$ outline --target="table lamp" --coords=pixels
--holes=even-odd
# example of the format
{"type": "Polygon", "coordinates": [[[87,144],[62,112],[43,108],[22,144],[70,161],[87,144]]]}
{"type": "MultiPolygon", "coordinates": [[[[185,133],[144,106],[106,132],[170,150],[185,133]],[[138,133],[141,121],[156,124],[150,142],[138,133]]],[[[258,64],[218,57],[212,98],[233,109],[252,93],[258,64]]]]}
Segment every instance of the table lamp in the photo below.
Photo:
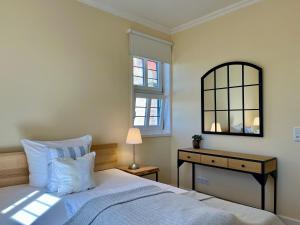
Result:
{"type": "Polygon", "coordinates": [[[135,159],[135,145],[137,144],[141,144],[142,142],[142,140],[140,130],[139,128],[129,128],[128,135],[127,134],[126,144],[132,144],[133,146],[133,161],[129,166],[128,168],[133,170],[138,169],[140,168],[138,164],[136,164],[135,159]]]}

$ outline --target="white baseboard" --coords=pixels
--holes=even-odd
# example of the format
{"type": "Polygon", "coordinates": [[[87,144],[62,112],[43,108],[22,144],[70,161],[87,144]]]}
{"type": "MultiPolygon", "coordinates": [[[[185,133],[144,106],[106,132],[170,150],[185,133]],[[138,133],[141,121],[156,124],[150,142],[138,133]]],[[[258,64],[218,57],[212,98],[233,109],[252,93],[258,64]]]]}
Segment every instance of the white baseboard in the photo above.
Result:
{"type": "Polygon", "coordinates": [[[279,218],[282,220],[285,225],[300,225],[300,220],[299,220],[285,216],[281,215],[279,215],[279,218]]]}

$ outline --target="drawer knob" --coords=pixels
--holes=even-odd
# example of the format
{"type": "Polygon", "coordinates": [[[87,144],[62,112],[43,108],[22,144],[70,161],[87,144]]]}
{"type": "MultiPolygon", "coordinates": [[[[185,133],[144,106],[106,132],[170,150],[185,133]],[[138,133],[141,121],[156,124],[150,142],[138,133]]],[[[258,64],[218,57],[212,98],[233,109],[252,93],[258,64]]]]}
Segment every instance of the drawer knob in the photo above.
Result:
{"type": "Polygon", "coordinates": [[[215,160],[211,160],[212,163],[215,163],[215,160]]]}
{"type": "Polygon", "coordinates": [[[192,156],[187,156],[188,159],[192,158],[190,157],[192,156]]]}
{"type": "Polygon", "coordinates": [[[240,166],[243,168],[245,168],[245,165],[243,164],[240,166]]]}

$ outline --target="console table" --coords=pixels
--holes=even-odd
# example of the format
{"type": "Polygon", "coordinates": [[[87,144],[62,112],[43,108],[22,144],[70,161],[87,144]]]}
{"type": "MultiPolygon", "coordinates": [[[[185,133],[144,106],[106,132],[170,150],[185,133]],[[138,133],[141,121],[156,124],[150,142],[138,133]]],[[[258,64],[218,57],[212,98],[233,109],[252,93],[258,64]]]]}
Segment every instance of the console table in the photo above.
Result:
{"type": "Polygon", "coordinates": [[[270,174],[274,180],[274,212],[276,215],[276,207],[277,201],[276,197],[277,191],[277,159],[274,157],[264,156],[258,155],[224,151],[220,150],[203,149],[184,148],[178,149],[177,162],[177,185],[179,188],[179,168],[184,162],[192,164],[192,189],[195,190],[195,164],[206,166],[213,167],[245,173],[251,174],[258,182],[261,186],[261,209],[265,210],[265,185],[270,174]]]}

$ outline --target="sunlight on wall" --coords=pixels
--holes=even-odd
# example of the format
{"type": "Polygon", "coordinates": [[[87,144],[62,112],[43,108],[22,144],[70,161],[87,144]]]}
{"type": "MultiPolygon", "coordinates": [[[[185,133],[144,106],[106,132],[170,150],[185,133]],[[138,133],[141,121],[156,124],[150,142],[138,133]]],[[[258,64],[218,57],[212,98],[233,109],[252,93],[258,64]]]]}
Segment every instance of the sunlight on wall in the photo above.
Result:
{"type": "Polygon", "coordinates": [[[36,219],[48,210],[60,200],[60,198],[53,196],[49,194],[44,194],[38,198],[30,203],[14,214],[11,218],[23,225],[29,225],[33,223],[36,219]]]}

